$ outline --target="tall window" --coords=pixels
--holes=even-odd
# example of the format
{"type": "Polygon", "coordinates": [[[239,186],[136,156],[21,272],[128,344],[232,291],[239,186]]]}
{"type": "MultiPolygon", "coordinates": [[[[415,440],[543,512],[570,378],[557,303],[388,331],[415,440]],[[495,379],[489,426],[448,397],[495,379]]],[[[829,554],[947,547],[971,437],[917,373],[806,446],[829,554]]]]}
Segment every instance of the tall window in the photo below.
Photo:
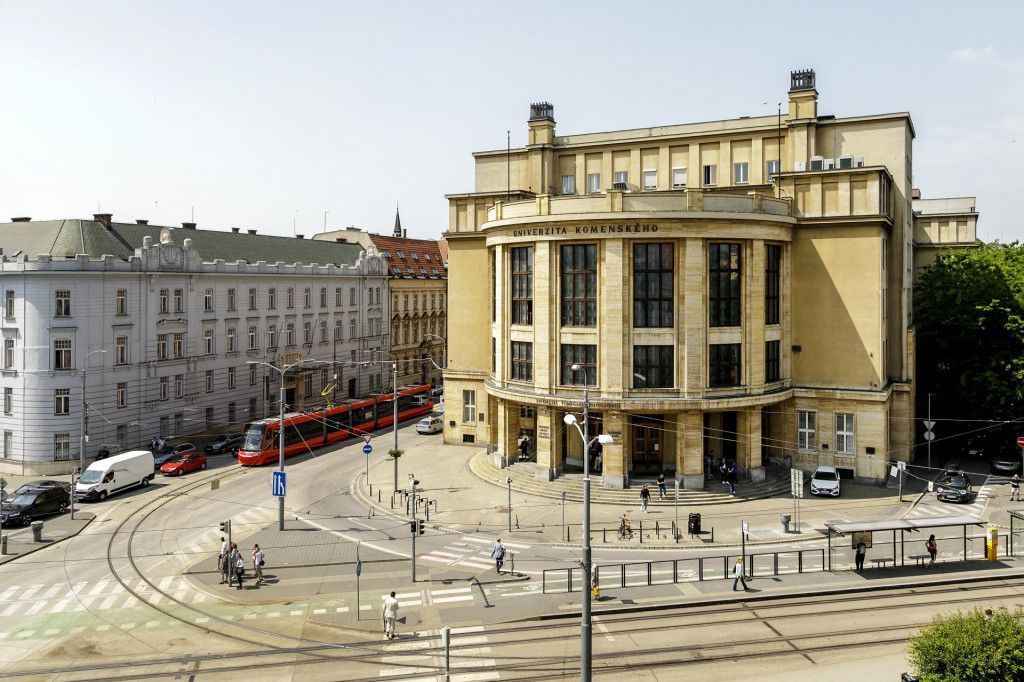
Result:
{"type": "Polygon", "coordinates": [[[327,289],[323,286],[320,290],[320,307],[327,307],[327,289]]]}
{"type": "Polygon", "coordinates": [[[734,184],[745,184],[749,182],[749,163],[745,162],[740,163],[734,163],[734,184]]]}
{"type": "Polygon", "coordinates": [[[657,190],[657,169],[649,169],[643,171],[642,178],[643,176],[643,189],[647,191],[657,190]]]}
{"type": "Polygon", "coordinates": [[[227,408],[227,419],[228,423],[233,424],[237,421],[237,411],[235,402],[229,402],[227,408]]]}
{"type": "Polygon", "coordinates": [[[596,345],[570,344],[562,344],[560,348],[561,360],[561,385],[586,385],[591,386],[596,384],[596,345]],[[571,370],[574,364],[580,365],[580,370],[576,371],[571,370]]]}
{"type": "Polygon", "coordinates": [[[71,339],[57,339],[53,341],[54,355],[54,370],[72,369],[71,356],[71,339]]]}
{"type": "Polygon", "coordinates": [[[228,378],[228,388],[233,390],[236,386],[236,367],[229,367],[227,376],[228,378]]]}
{"type": "Polygon", "coordinates": [[[5,429],[3,436],[4,437],[3,444],[3,458],[11,458],[13,454],[13,432],[5,429]]]}
{"type": "Polygon", "coordinates": [[[850,413],[836,413],[836,443],[835,452],[843,454],[854,454],[855,450],[854,443],[854,414],[850,413]]]}
{"type": "Polygon", "coordinates": [[[229,288],[227,292],[227,304],[228,310],[232,310],[232,311],[236,309],[236,290],[233,288],[229,288]]]}
{"type": "Polygon", "coordinates": [[[633,388],[670,388],[674,386],[674,346],[664,345],[653,345],[649,346],[633,346],[633,388]]]}
{"type": "Polygon", "coordinates": [[[565,175],[561,177],[562,183],[562,188],[561,195],[575,195],[575,175],[565,175]]]}
{"type": "Polygon", "coordinates": [[[205,373],[205,388],[207,393],[213,392],[214,388],[214,370],[207,370],[205,373]]]}
{"type": "Polygon", "coordinates": [[[597,270],[597,248],[595,244],[561,245],[561,325],[566,326],[594,326],[596,322],[597,270]]]}
{"type": "Polygon", "coordinates": [[[127,315],[127,289],[120,289],[116,291],[115,306],[116,315],[122,316],[127,315]]]}
{"type": "Polygon", "coordinates": [[[529,342],[521,342],[511,341],[512,367],[512,379],[528,381],[532,381],[532,362],[533,344],[529,342]]]}
{"type": "Polygon", "coordinates": [[[356,306],[356,289],[353,287],[349,289],[349,306],[356,306]]]}
{"type": "Polygon", "coordinates": [[[717,185],[717,165],[705,165],[703,168],[703,185],[710,186],[717,185]]]}
{"type": "Polygon", "coordinates": [[[308,345],[312,344],[312,329],[311,322],[307,321],[303,323],[304,344],[308,345]]]}
{"type": "Polygon", "coordinates": [[[268,348],[277,348],[277,326],[271,323],[268,327],[268,348]]]}
{"type": "Polygon", "coordinates": [[[313,393],[313,375],[311,372],[303,374],[304,397],[311,397],[313,393]]]}
{"type": "Polygon", "coordinates": [[[712,344],[709,348],[709,385],[713,387],[718,386],[735,386],[740,384],[740,344],[712,344]]]}
{"type": "Polygon", "coordinates": [[[55,317],[71,317],[71,294],[70,290],[55,290],[55,317]]]}
{"type": "Polygon", "coordinates": [[[5,414],[13,414],[13,388],[9,387],[4,387],[3,410],[5,414]]]}
{"type": "Polygon", "coordinates": [[[780,380],[780,340],[765,341],[765,382],[771,382],[780,380]]]}
{"type": "Polygon", "coordinates": [[[798,450],[814,450],[816,446],[816,442],[815,437],[816,433],[816,412],[803,410],[798,410],[798,450]]]}
{"type": "Polygon", "coordinates": [[[268,308],[276,308],[276,287],[271,287],[268,291],[268,308]]]}
{"type": "Polygon", "coordinates": [[[115,339],[115,364],[120,365],[124,365],[128,364],[128,336],[117,336],[115,339]]]}
{"type": "Polygon", "coordinates": [[[54,415],[65,415],[70,414],[70,389],[68,388],[54,389],[54,415]]]}
{"type": "Polygon", "coordinates": [[[237,352],[236,333],[236,327],[230,327],[226,329],[227,352],[237,352]]]}
{"type": "MultiPolygon", "coordinates": [[[[334,340],[339,341],[343,340],[343,321],[340,319],[336,319],[334,329],[334,340]]],[[[393,343],[397,346],[397,335],[393,343]]]]}
{"type": "Polygon", "coordinates": [[[779,160],[770,160],[766,162],[766,181],[771,181],[776,174],[780,172],[781,165],[779,160]]]}
{"type": "Polygon", "coordinates": [[[475,399],[475,391],[471,390],[463,390],[463,417],[462,421],[471,423],[476,421],[475,399]]]}
{"type": "Polygon", "coordinates": [[[673,326],[673,285],[674,253],[672,244],[658,244],[638,243],[633,245],[633,285],[634,305],[633,326],[639,328],[673,326]]]}
{"type": "Polygon", "coordinates": [[[159,400],[164,401],[168,400],[169,390],[169,377],[159,377],[159,400]]]}
{"type": "Polygon", "coordinates": [[[184,398],[184,374],[179,374],[174,376],[174,394],[176,398],[184,398]]]}
{"type": "Polygon", "coordinates": [[[160,360],[167,359],[168,356],[167,351],[167,334],[161,334],[157,336],[157,344],[156,348],[157,354],[157,359],[160,360]]]}
{"type": "Polygon", "coordinates": [[[213,310],[213,288],[206,288],[204,294],[204,311],[208,312],[213,310]]]}
{"type": "Polygon", "coordinates": [[[709,323],[711,327],[739,326],[741,318],[741,293],[740,244],[712,243],[709,246],[709,323]]]}
{"type": "Polygon", "coordinates": [[[15,339],[4,339],[4,368],[9,369],[14,368],[14,363],[15,339]]]}
{"type": "Polygon", "coordinates": [[[257,288],[249,288],[248,293],[248,298],[249,306],[248,306],[250,310],[255,310],[257,306],[257,288]]]}
{"type": "Polygon", "coordinates": [[[321,319],[319,324],[320,334],[320,342],[323,343],[327,342],[327,319],[321,319]]]}
{"type": "Polygon", "coordinates": [[[511,249],[512,280],[512,324],[532,325],[533,303],[532,297],[533,289],[533,246],[529,247],[519,247],[511,249]]]}
{"type": "Polygon", "coordinates": [[[288,323],[285,328],[286,334],[286,346],[293,346],[295,342],[295,338],[294,323],[288,323]]]}
{"type": "Polygon", "coordinates": [[[335,292],[335,306],[339,307],[343,305],[342,300],[342,287],[336,287],[335,292]]]}
{"type": "Polygon", "coordinates": [[[599,193],[601,190],[601,178],[600,173],[592,173],[587,175],[588,193],[599,193]]]}
{"type": "Polygon", "coordinates": [[[672,169],[672,184],[673,188],[682,188],[687,186],[687,171],[686,167],[676,167],[672,169]]]}
{"type": "Polygon", "coordinates": [[[769,244],[765,248],[765,324],[780,324],[780,295],[781,273],[781,245],[769,244]]]}
{"type": "Polygon", "coordinates": [[[118,449],[123,449],[127,442],[127,425],[122,424],[116,426],[116,436],[115,436],[118,449]]]}
{"type": "Polygon", "coordinates": [[[624,184],[628,183],[629,176],[628,171],[616,171],[613,176],[613,181],[616,185],[620,184],[624,184]]]}
{"type": "Polygon", "coordinates": [[[257,378],[257,374],[256,365],[249,365],[249,385],[252,386],[256,384],[257,378]]]}
{"type": "Polygon", "coordinates": [[[184,348],[184,333],[178,332],[173,334],[173,357],[178,358],[183,358],[185,353],[184,348]]]}
{"type": "Polygon", "coordinates": [[[71,459],[70,446],[70,433],[54,433],[54,459],[58,461],[71,459]]]}
{"type": "Polygon", "coordinates": [[[308,286],[304,290],[304,307],[311,307],[311,290],[308,286]]]}
{"type": "Polygon", "coordinates": [[[210,355],[214,353],[214,333],[213,329],[204,329],[204,352],[206,355],[210,355]]]}
{"type": "Polygon", "coordinates": [[[248,327],[248,350],[256,350],[258,347],[257,328],[254,324],[248,327]]]}
{"type": "Polygon", "coordinates": [[[350,340],[357,339],[357,320],[354,318],[352,318],[349,323],[349,336],[350,340]]]}
{"type": "Polygon", "coordinates": [[[204,423],[205,429],[209,430],[213,428],[214,420],[214,407],[207,407],[205,410],[205,416],[204,423]]]}
{"type": "Polygon", "coordinates": [[[174,289],[174,312],[179,313],[183,312],[183,289],[174,289]]]}
{"type": "Polygon", "coordinates": [[[116,389],[116,405],[118,408],[125,407],[127,403],[127,382],[118,382],[116,389]]]}
{"type": "Polygon", "coordinates": [[[286,308],[294,308],[294,289],[290,287],[286,291],[286,308]]]}
{"type": "Polygon", "coordinates": [[[12,290],[6,290],[5,295],[5,317],[13,317],[15,313],[15,292],[12,290]]]}
{"type": "Polygon", "coordinates": [[[169,289],[159,289],[159,313],[169,313],[169,289]]]}

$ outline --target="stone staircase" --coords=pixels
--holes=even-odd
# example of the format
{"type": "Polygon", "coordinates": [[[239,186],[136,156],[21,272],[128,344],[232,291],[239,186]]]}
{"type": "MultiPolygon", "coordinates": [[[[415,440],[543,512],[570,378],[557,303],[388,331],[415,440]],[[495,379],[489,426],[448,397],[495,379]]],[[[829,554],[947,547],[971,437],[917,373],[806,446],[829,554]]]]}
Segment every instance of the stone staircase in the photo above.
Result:
{"type": "MultiPolygon", "coordinates": [[[[505,470],[494,465],[494,456],[481,451],[470,459],[470,470],[481,479],[505,490],[507,476],[513,477],[511,488],[520,493],[560,499],[564,491],[567,501],[582,502],[583,495],[582,473],[567,473],[551,482],[534,479],[535,464],[512,462],[505,470]]],[[[736,484],[736,497],[729,496],[728,487],[720,483],[719,478],[707,482],[707,487],[703,489],[680,489],[679,503],[689,505],[705,505],[728,504],[789,494],[790,486],[789,480],[769,469],[769,474],[763,482],[757,483],[741,480],[736,484]]],[[[639,506],[639,492],[642,484],[647,482],[652,494],[650,505],[653,509],[660,506],[671,507],[675,504],[674,487],[669,480],[668,494],[665,501],[659,501],[656,478],[640,478],[633,480],[631,488],[621,490],[602,487],[600,475],[591,475],[591,503],[624,506],[639,506]]]]}

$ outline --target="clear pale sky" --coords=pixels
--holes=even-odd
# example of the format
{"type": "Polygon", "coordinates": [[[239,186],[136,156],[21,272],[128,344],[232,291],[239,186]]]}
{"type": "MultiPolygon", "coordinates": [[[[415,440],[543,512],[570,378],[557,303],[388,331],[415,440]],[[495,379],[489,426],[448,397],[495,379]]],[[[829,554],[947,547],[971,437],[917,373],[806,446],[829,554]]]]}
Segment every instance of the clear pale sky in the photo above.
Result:
{"type": "Polygon", "coordinates": [[[505,148],[507,129],[513,146],[524,145],[530,101],[553,102],[559,135],[769,114],[786,98],[790,69],[816,69],[820,113],[841,116],[910,111],[916,128],[914,182],[926,198],[976,195],[981,239],[1008,242],[1021,237],[1018,172],[1024,152],[1024,45],[1019,36],[1024,5],[1017,3],[885,2],[832,3],[644,2],[192,2],[0,0],[0,218],[89,218],[99,208],[126,222],[145,217],[155,224],[176,225],[193,217],[201,229],[253,228],[273,234],[312,233],[332,229],[353,225],[374,232],[391,231],[397,202],[410,237],[438,238],[448,225],[446,194],[473,190],[472,151],[505,148]]]}

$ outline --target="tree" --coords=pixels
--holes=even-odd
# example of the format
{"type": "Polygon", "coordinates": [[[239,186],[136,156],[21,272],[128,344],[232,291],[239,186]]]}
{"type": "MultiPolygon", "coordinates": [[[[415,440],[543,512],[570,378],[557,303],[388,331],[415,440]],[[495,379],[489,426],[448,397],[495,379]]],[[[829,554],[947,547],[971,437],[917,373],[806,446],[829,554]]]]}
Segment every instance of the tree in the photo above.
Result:
{"type": "Polygon", "coordinates": [[[1024,624],[1021,620],[1024,614],[1019,608],[1014,614],[1002,609],[993,613],[975,609],[967,613],[959,612],[950,616],[937,616],[931,625],[925,626],[919,634],[910,638],[909,651],[912,664],[923,682],[978,682],[1016,680],[1024,678],[1024,624]]]}

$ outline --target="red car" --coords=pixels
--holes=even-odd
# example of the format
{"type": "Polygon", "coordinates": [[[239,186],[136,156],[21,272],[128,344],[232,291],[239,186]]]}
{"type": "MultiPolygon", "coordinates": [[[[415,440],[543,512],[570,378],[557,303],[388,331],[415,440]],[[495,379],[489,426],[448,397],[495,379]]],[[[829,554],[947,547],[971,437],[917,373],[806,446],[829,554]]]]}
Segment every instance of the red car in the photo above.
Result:
{"type": "Polygon", "coordinates": [[[174,457],[161,466],[160,470],[163,476],[168,476],[181,475],[190,471],[207,469],[207,459],[202,453],[196,452],[192,452],[174,457]]]}

